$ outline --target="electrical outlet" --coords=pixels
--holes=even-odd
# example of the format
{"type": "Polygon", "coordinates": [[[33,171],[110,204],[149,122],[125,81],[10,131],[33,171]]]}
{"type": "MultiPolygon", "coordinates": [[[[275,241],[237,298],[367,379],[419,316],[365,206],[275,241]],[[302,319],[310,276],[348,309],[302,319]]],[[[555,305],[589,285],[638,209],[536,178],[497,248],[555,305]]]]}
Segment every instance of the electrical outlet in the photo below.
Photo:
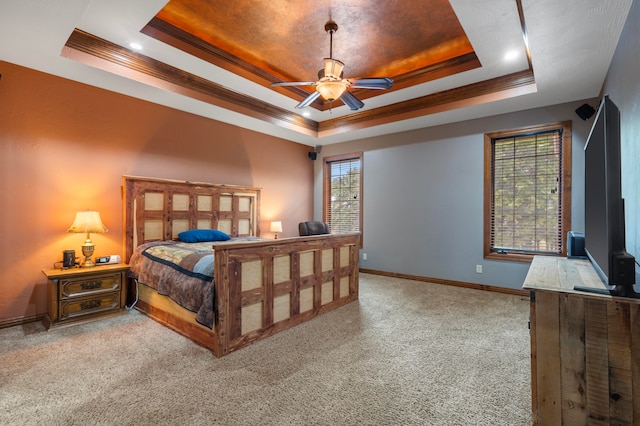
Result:
{"type": "Polygon", "coordinates": [[[365,261],[367,260],[367,253],[363,253],[362,257],[364,262],[365,261]]]}
{"type": "Polygon", "coordinates": [[[482,265],[478,264],[477,266],[476,264],[476,273],[482,273],[482,265]]]}

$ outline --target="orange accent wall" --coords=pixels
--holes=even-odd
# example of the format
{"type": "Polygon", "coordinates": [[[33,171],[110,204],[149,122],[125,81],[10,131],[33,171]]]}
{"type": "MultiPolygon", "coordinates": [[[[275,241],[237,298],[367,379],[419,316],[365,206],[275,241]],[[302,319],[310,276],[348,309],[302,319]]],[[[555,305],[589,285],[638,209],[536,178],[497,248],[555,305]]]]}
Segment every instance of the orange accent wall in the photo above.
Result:
{"type": "Polygon", "coordinates": [[[269,238],[269,221],[283,220],[283,237],[297,235],[297,223],[313,217],[313,163],[307,156],[309,147],[43,73],[0,61],[0,295],[0,324],[38,317],[46,312],[46,279],[40,270],[49,268],[62,259],[62,250],[74,249],[79,257],[84,235],[65,233],[78,210],[97,209],[110,232],[103,234],[92,234],[97,256],[122,253],[122,175],[130,175],[261,187],[261,236],[269,238]]]}

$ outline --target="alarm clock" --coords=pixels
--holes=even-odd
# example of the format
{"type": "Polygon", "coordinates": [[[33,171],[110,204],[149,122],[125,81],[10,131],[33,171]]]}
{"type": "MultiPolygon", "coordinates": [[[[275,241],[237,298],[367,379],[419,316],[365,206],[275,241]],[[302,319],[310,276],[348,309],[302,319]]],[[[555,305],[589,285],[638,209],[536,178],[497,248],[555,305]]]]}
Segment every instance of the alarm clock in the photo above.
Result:
{"type": "Polygon", "coordinates": [[[98,265],[113,264],[117,264],[121,262],[121,256],[117,255],[112,255],[108,256],[100,257],[95,260],[95,264],[98,265]]]}

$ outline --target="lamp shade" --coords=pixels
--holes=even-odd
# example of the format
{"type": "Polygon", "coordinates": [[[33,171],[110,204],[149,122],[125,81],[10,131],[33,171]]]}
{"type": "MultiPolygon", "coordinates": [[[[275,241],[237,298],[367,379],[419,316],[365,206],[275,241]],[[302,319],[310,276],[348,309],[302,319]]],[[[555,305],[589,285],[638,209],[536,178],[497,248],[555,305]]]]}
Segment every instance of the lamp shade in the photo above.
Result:
{"type": "Polygon", "coordinates": [[[99,212],[86,210],[88,211],[81,211],[76,213],[76,216],[74,221],[67,231],[73,233],[101,233],[108,232],[108,230],[102,222],[99,212]]]}
{"type": "Polygon", "coordinates": [[[316,87],[316,92],[317,90],[326,101],[332,102],[339,98],[343,94],[346,89],[346,85],[341,81],[324,81],[319,83],[316,87]]]}
{"type": "Polygon", "coordinates": [[[279,233],[277,232],[282,232],[282,222],[280,221],[272,221],[270,225],[270,232],[279,233]]]}

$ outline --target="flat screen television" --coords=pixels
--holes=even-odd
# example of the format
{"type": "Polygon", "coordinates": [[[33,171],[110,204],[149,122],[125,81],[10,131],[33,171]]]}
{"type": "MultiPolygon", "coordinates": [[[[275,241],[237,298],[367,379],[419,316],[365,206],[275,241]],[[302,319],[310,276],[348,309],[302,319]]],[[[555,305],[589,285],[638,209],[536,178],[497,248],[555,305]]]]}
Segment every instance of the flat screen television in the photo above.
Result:
{"type": "MultiPolygon", "coordinates": [[[[634,290],[635,276],[635,258],[625,251],[625,220],[624,203],[621,190],[621,159],[620,116],[619,109],[606,94],[600,104],[585,146],[585,251],[592,264],[607,287],[603,292],[613,295],[627,297],[638,297],[634,290]]],[[[575,287],[577,290],[590,291],[595,290],[575,287]]]]}

